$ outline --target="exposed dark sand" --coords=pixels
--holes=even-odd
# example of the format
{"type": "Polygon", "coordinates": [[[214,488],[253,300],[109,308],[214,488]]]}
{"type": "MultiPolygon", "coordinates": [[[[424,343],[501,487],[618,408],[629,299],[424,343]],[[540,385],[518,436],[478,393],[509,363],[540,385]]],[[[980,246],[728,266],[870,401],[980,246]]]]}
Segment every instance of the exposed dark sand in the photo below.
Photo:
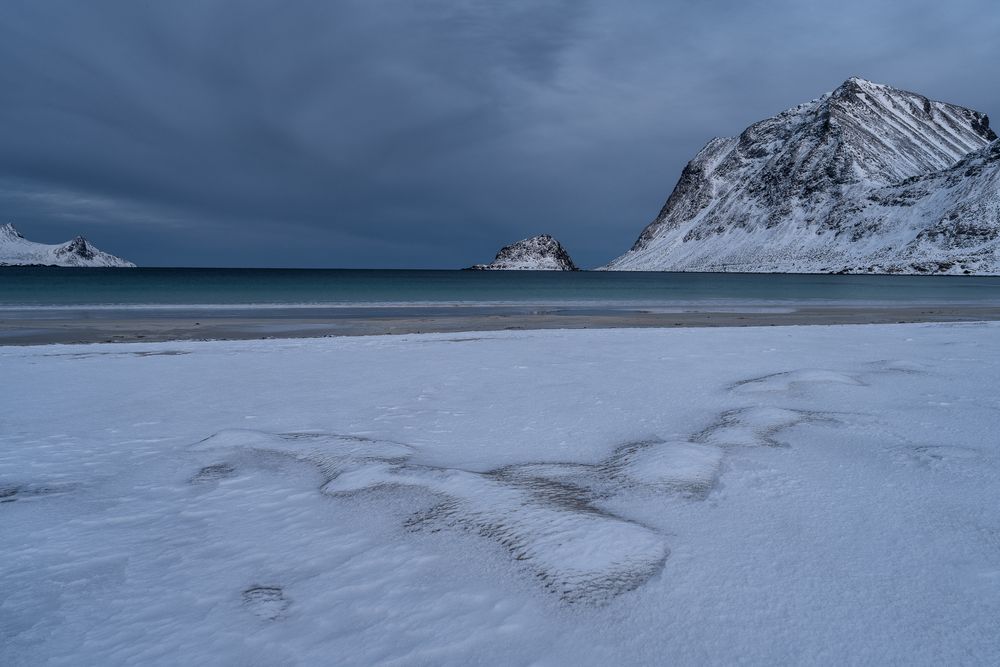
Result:
{"type": "Polygon", "coordinates": [[[375,308],[369,316],[321,317],[233,317],[217,311],[207,311],[192,317],[159,317],[133,316],[86,318],[75,316],[37,318],[0,318],[0,345],[191,340],[227,340],[476,331],[543,329],[627,328],[809,325],[1000,320],[1000,305],[903,306],[841,306],[810,306],[758,312],[688,312],[608,311],[596,312],[552,309],[538,312],[510,312],[484,313],[481,308],[470,313],[456,307],[451,314],[380,315],[375,308]]]}

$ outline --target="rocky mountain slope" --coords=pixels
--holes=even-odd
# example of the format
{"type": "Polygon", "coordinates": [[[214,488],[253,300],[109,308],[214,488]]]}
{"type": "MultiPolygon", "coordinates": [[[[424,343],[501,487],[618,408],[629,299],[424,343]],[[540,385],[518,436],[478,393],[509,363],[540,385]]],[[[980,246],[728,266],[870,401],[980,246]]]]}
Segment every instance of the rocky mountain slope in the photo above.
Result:
{"type": "Polygon", "coordinates": [[[951,168],[908,179],[900,184],[874,190],[863,201],[843,203],[835,212],[846,224],[842,231],[861,252],[847,253],[844,246],[836,248],[839,253],[826,256],[847,272],[1000,274],[1000,140],[995,140],[984,148],[969,154],[951,168]],[[865,263],[852,266],[851,260],[862,257],[865,263]]]}
{"type": "Polygon", "coordinates": [[[62,244],[49,245],[33,242],[26,239],[10,224],[0,225],[0,266],[33,266],[96,267],[135,267],[135,264],[97,249],[81,236],[62,244]]]}
{"type": "Polygon", "coordinates": [[[537,236],[522,240],[502,248],[496,255],[495,259],[490,264],[478,264],[468,268],[472,270],[539,270],[574,271],[578,269],[561,244],[554,238],[547,234],[537,236]]]}
{"type": "Polygon", "coordinates": [[[997,142],[986,114],[853,77],[831,93],[748,127],[739,137],[712,139],[690,163],[655,221],[645,228],[632,249],[603,268],[615,270],[649,270],[797,272],[1000,273],[997,142]]]}

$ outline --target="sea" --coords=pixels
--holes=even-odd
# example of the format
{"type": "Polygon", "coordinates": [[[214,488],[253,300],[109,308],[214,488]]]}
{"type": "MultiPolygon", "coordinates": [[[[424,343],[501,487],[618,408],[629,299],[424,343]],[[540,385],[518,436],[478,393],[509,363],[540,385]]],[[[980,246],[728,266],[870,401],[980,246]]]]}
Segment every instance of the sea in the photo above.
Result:
{"type": "Polygon", "coordinates": [[[235,316],[275,317],[346,316],[376,308],[382,311],[405,311],[407,315],[432,314],[459,307],[469,311],[521,310],[543,308],[568,308],[576,312],[602,312],[612,310],[768,309],[812,305],[1000,305],[1000,277],[638,272],[550,272],[426,270],[391,270],[168,268],[113,269],[38,267],[1,267],[0,272],[0,318],[10,319],[22,314],[35,319],[53,316],[119,317],[133,315],[172,317],[190,312],[210,310],[235,316]]]}

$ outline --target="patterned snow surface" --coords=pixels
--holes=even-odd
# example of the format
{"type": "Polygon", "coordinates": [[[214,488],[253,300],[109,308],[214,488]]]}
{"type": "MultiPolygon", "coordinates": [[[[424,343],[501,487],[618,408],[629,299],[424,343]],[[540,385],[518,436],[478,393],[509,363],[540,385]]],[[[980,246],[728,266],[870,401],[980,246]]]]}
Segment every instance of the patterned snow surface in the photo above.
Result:
{"type": "Polygon", "coordinates": [[[995,510],[1000,491],[999,326],[994,323],[685,330],[544,331],[304,340],[0,348],[0,369],[9,388],[0,427],[0,664],[65,664],[670,664],[790,663],[991,664],[1000,660],[1000,527],[995,510]]]}

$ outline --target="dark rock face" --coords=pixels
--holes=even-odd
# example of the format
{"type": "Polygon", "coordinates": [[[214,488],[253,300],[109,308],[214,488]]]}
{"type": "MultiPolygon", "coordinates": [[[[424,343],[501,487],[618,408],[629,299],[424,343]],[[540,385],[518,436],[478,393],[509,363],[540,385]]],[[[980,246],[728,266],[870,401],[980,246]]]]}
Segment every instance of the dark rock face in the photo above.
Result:
{"type": "Polygon", "coordinates": [[[64,257],[68,255],[72,255],[85,260],[92,260],[95,256],[95,250],[83,236],[76,236],[73,240],[56,250],[56,255],[64,257]]]}
{"type": "Polygon", "coordinates": [[[24,240],[24,237],[16,229],[12,224],[4,224],[0,226],[0,241],[13,241],[24,240]]]}
{"type": "Polygon", "coordinates": [[[489,264],[478,264],[468,268],[471,270],[541,270],[574,271],[579,270],[561,244],[554,238],[546,233],[532,238],[522,240],[502,248],[496,255],[494,260],[489,264]]]}
{"type": "Polygon", "coordinates": [[[913,266],[940,263],[950,272],[998,272],[996,240],[981,232],[955,231],[955,245],[913,245],[922,231],[942,221],[939,209],[965,209],[958,214],[967,227],[997,228],[996,214],[983,199],[998,189],[990,184],[997,171],[989,156],[998,153],[996,137],[985,114],[853,77],[831,93],[748,127],[739,137],[712,139],[685,169],[657,219],[642,232],[631,250],[606,266],[616,270],[668,270],[814,272],[891,268],[896,272],[922,272],[913,266]],[[938,196],[947,187],[950,204],[938,196]],[[970,239],[985,240],[981,244],[961,245],[970,239]],[[979,211],[974,219],[968,219],[971,207],[979,211]]]}

